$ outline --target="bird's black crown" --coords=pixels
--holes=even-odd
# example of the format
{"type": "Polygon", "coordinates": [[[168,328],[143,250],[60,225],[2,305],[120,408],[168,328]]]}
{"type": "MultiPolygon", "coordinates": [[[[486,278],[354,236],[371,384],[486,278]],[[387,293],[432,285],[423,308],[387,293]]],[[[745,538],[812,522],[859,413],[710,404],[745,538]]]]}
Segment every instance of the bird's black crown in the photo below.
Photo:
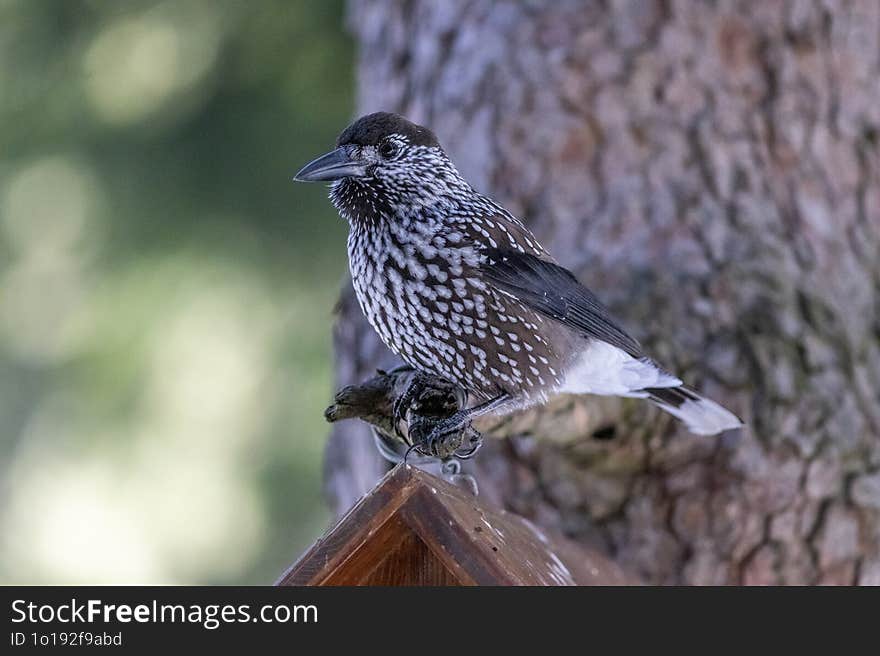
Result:
{"type": "Polygon", "coordinates": [[[377,145],[386,137],[393,134],[398,134],[407,138],[410,144],[419,146],[436,147],[440,145],[432,130],[416,124],[397,114],[386,112],[377,112],[361,117],[342,132],[337,140],[337,146],[352,144],[363,146],[377,145]]]}

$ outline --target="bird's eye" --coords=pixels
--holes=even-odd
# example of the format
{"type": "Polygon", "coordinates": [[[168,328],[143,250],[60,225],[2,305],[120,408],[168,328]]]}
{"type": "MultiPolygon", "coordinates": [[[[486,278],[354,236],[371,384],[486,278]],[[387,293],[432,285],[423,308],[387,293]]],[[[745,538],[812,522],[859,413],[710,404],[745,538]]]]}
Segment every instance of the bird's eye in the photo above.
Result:
{"type": "Polygon", "coordinates": [[[393,142],[387,141],[380,144],[379,149],[379,153],[383,158],[388,159],[392,158],[398,151],[397,145],[393,142]]]}

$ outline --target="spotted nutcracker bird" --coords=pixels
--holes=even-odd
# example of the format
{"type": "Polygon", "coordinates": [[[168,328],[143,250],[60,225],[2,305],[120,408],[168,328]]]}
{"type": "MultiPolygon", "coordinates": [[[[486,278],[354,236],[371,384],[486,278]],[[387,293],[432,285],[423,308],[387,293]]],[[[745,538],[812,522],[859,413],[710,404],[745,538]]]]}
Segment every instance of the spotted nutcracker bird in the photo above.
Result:
{"type": "Polygon", "coordinates": [[[428,436],[428,442],[437,441],[480,414],[506,412],[543,402],[555,393],[590,394],[645,398],[684,422],[692,433],[708,435],[743,425],[729,410],[695,392],[644,354],[638,342],[625,331],[593,293],[553,259],[524,224],[496,202],[473,189],[450,161],[433,132],[396,114],[381,112],[363,116],[342,132],[334,150],[308,163],[293,179],[330,182],[330,201],[349,223],[348,254],[353,284],[361,309],[384,343],[414,369],[443,378],[464,388],[474,404],[443,423],[428,436]]]}

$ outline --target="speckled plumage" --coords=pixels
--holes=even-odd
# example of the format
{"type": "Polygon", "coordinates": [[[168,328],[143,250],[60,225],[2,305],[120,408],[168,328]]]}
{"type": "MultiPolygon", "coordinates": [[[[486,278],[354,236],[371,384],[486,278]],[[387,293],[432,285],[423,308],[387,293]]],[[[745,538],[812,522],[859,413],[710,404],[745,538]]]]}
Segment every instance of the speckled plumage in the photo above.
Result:
{"type": "Polygon", "coordinates": [[[333,180],[329,199],[351,226],[347,250],[355,293],[365,316],[387,346],[415,368],[457,382],[479,402],[505,396],[505,409],[537,403],[556,392],[607,394],[648,398],[688,423],[695,432],[712,433],[739,425],[739,420],[718,405],[697,395],[641,353],[641,347],[617,324],[600,302],[567,271],[556,264],[527,228],[499,204],[474,190],[460,175],[430,130],[393,114],[377,113],[361,118],[340,135],[334,156],[347,163],[356,163],[356,172],[333,180]],[[691,412],[699,404],[702,415],[691,412]]]}
{"type": "Polygon", "coordinates": [[[479,270],[483,250],[503,246],[545,257],[546,253],[520,222],[491,200],[473,191],[438,148],[409,146],[405,163],[389,168],[390,176],[382,179],[344,179],[333,184],[330,200],[351,224],[348,247],[353,284],[363,312],[386,345],[417,369],[453,380],[484,401],[505,391],[528,397],[545,394],[551,387],[561,385],[562,354],[559,333],[552,344],[542,332],[554,332],[546,319],[509,296],[487,286],[479,270]]]}

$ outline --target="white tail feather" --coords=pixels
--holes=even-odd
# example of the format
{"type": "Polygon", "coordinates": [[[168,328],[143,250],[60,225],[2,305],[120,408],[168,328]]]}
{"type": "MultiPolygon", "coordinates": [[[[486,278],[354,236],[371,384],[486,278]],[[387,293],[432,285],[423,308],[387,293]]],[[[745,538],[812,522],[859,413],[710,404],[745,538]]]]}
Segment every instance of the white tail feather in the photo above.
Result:
{"type": "Polygon", "coordinates": [[[677,388],[686,390],[688,398],[677,406],[665,402],[652,395],[651,400],[659,407],[684,422],[691,432],[700,435],[713,435],[723,431],[741,427],[743,423],[738,417],[719,404],[707,398],[700,396],[688,388],[677,388]]]}
{"type": "Polygon", "coordinates": [[[590,343],[566,371],[564,380],[557,391],[578,394],[591,394],[643,398],[648,398],[665,411],[684,422],[692,433],[702,435],[710,435],[742,426],[740,419],[719,404],[698,394],[683,385],[681,380],[665,371],[648,358],[637,358],[610,344],[597,340],[590,343]]]}
{"type": "Polygon", "coordinates": [[[564,382],[559,391],[576,394],[592,394],[646,398],[645,388],[663,388],[680,386],[682,381],[661,369],[653,362],[646,358],[635,358],[619,348],[602,341],[592,341],[584,350],[570,368],[566,372],[564,382]]]}

